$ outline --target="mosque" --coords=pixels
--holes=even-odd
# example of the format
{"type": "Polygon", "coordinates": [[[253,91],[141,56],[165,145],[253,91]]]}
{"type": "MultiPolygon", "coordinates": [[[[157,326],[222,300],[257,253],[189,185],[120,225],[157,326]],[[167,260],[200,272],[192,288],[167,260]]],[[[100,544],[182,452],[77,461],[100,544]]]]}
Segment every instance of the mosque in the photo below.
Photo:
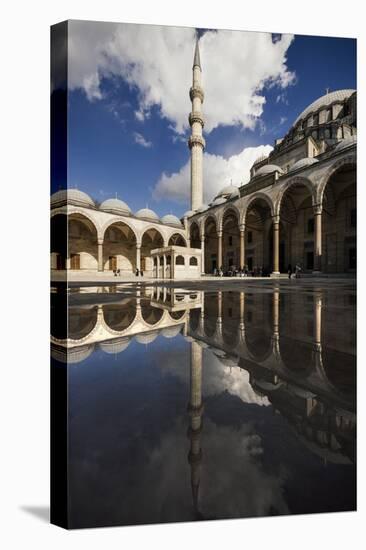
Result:
{"type": "Polygon", "coordinates": [[[263,270],[275,278],[286,272],[288,265],[299,264],[305,274],[356,274],[356,165],[357,133],[356,90],[348,89],[329,92],[312,103],[299,115],[286,135],[276,141],[270,156],[257,158],[251,169],[249,182],[243,186],[226,185],[209,204],[203,204],[203,155],[205,140],[203,136],[204,118],[202,111],[204,95],[199,47],[197,42],[194,55],[192,86],[189,91],[192,106],[189,121],[192,130],[188,142],[191,155],[191,208],[181,219],[169,213],[161,218],[150,209],[144,207],[135,213],[121,199],[111,198],[98,205],[86,193],[72,188],[58,191],[51,196],[51,267],[53,280],[67,273],[69,278],[89,278],[98,280],[109,277],[119,270],[120,276],[126,279],[133,276],[138,269],[145,277],[163,279],[195,279],[222,267],[224,272],[246,267],[249,272],[263,270]],[[68,233],[68,243],[62,236],[68,233]]]}

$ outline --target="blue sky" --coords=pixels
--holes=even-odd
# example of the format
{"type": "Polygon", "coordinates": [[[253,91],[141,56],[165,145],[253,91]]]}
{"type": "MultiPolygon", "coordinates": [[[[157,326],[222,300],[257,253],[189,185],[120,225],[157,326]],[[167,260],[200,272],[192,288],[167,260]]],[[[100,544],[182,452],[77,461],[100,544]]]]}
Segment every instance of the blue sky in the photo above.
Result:
{"type": "MultiPolygon", "coordinates": [[[[189,90],[194,46],[194,31],[190,29],[167,28],[76,22],[71,27],[69,94],[69,155],[68,174],[69,186],[83,190],[99,201],[116,195],[128,203],[133,212],[147,205],[161,215],[170,212],[180,215],[189,208],[188,193],[189,181],[188,172],[189,152],[186,142],[189,132],[185,122],[190,110],[189,90]],[[132,31],[136,45],[131,50],[127,38],[132,31]],[[165,183],[158,184],[165,172],[165,183]],[[93,25],[93,33],[88,26],[93,25]]],[[[245,182],[250,165],[264,150],[259,146],[272,145],[275,139],[285,134],[298,114],[310,103],[325,93],[326,89],[356,88],[356,40],[301,36],[289,37],[273,36],[262,33],[244,33],[236,31],[200,33],[201,58],[206,96],[203,109],[209,121],[205,130],[207,176],[204,183],[209,197],[232,179],[234,184],[245,182]],[[241,38],[248,52],[236,56],[241,38]]],[[[54,191],[66,185],[55,176],[52,183],[54,191]]]]}

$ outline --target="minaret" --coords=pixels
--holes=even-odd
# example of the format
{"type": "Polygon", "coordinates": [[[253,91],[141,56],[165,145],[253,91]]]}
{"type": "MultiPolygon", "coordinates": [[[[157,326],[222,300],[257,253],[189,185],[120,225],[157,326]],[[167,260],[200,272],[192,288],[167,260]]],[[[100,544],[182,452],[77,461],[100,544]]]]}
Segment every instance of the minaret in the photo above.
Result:
{"type": "Polygon", "coordinates": [[[202,105],[204,98],[204,93],[201,84],[201,75],[202,71],[201,67],[198,40],[197,38],[194,56],[193,67],[193,84],[190,90],[190,97],[192,104],[192,110],[189,116],[189,122],[192,129],[191,135],[188,141],[188,145],[191,151],[191,209],[195,212],[203,203],[203,151],[205,147],[205,141],[202,135],[202,130],[204,125],[204,121],[202,113],[202,105]]]}

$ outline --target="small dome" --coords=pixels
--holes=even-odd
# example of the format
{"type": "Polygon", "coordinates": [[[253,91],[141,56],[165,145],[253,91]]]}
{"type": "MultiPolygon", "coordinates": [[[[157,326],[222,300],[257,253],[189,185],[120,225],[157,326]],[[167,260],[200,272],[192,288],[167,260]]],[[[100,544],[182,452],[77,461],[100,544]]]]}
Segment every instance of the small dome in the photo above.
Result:
{"type": "Polygon", "coordinates": [[[130,338],[119,338],[110,341],[106,341],[99,344],[100,349],[106,353],[111,354],[117,354],[125,350],[128,346],[130,342],[130,338]]]}
{"type": "Polygon", "coordinates": [[[237,196],[239,196],[240,192],[238,187],[234,185],[228,185],[221,189],[219,193],[217,194],[216,198],[221,197],[228,197],[234,194],[237,196]]]}
{"type": "Polygon", "coordinates": [[[182,226],[181,222],[177,216],[170,214],[166,214],[168,215],[164,215],[161,219],[161,222],[168,225],[173,225],[181,227],[182,226]]]}
{"type": "Polygon", "coordinates": [[[193,216],[194,214],[195,213],[191,210],[188,210],[188,211],[184,213],[183,218],[188,217],[186,218],[193,216]]]}
{"type": "Polygon", "coordinates": [[[156,339],[158,335],[158,331],[153,331],[155,332],[147,332],[136,335],[135,339],[138,343],[142,344],[146,344],[144,345],[151,343],[156,339]]]}
{"type": "Polygon", "coordinates": [[[353,145],[357,144],[357,135],[354,135],[350,137],[342,140],[336,145],[335,150],[335,151],[339,151],[349,147],[353,145]]]}
{"type": "Polygon", "coordinates": [[[181,332],[182,324],[181,325],[177,325],[170,327],[163,328],[161,331],[161,334],[166,338],[173,338],[175,337],[181,332]]]}
{"type": "Polygon", "coordinates": [[[262,176],[270,174],[276,171],[280,173],[280,174],[284,174],[283,173],[282,169],[278,166],[273,164],[267,164],[258,169],[258,170],[255,174],[255,176],[262,176]]]}
{"type": "Polygon", "coordinates": [[[208,209],[208,205],[204,204],[202,204],[197,210],[198,213],[200,213],[208,209]]]}
{"type": "Polygon", "coordinates": [[[119,199],[115,198],[105,200],[100,206],[100,209],[106,211],[113,213],[122,214],[130,214],[131,212],[130,208],[129,207],[126,203],[119,199]]]}
{"type": "Polygon", "coordinates": [[[294,127],[302,119],[306,118],[309,115],[318,111],[322,108],[325,108],[336,102],[343,102],[349,98],[356,90],[350,89],[344,89],[342,90],[338,90],[324,95],[319,98],[309,105],[297,118],[294,123],[294,127]]]}
{"type": "Polygon", "coordinates": [[[289,168],[288,173],[293,172],[312,165],[318,162],[319,161],[315,158],[308,157],[301,159],[296,162],[289,168]]]}
{"type": "Polygon", "coordinates": [[[213,202],[210,204],[213,206],[217,206],[225,203],[226,201],[227,200],[223,197],[219,197],[215,198],[213,202]]]}
{"type": "Polygon", "coordinates": [[[78,206],[91,207],[95,207],[94,201],[84,192],[77,189],[69,188],[60,190],[51,195],[51,207],[55,207],[59,205],[66,204],[73,204],[78,206]]]}
{"type": "Polygon", "coordinates": [[[262,155],[260,156],[254,161],[253,166],[253,167],[257,165],[269,157],[266,155],[262,155]]]}
{"type": "Polygon", "coordinates": [[[155,212],[150,209],[146,208],[143,208],[136,212],[135,216],[142,219],[145,219],[153,221],[159,221],[159,218],[155,212]]]}

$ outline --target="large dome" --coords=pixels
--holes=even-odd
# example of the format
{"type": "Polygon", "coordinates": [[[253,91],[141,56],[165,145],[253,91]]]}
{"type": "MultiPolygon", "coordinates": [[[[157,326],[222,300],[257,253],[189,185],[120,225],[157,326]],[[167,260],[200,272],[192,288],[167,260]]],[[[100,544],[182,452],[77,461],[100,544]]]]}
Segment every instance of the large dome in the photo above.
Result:
{"type": "Polygon", "coordinates": [[[126,203],[119,199],[115,198],[111,198],[106,200],[100,205],[100,209],[108,212],[120,214],[130,214],[131,211],[129,207],[126,203]]]}
{"type": "Polygon", "coordinates": [[[312,165],[313,164],[318,162],[318,160],[314,158],[308,157],[301,159],[296,162],[289,168],[288,172],[290,173],[301,169],[312,165]]]}
{"type": "Polygon", "coordinates": [[[325,108],[336,102],[342,102],[349,98],[356,90],[352,89],[344,89],[342,90],[338,90],[324,95],[319,98],[310,104],[297,118],[294,123],[294,126],[302,119],[306,118],[310,113],[319,111],[321,108],[325,108]]]}
{"type": "Polygon", "coordinates": [[[283,173],[282,169],[278,166],[273,164],[267,164],[258,169],[258,170],[255,174],[255,176],[261,176],[265,175],[270,174],[276,171],[280,173],[280,174],[284,174],[283,173]]]}
{"type": "Polygon", "coordinates": [[[51,207],[55,207],[62,204],[73,204],[78,206],[91,207],[95,208],[95,204],[91,197],[84,192],[77,189],[69,188],[60,190],[51,195],[51,207]]]}
{"type": "Polygon", "coordinates": [[[159,221],[159,218],[157,214],[153,211],[147,208],[143,208],[136,212],[135,216],[139,218],[154,221],[159,221]]]}
{"type": "Polygon", "coordinates": [[[177,216],[170,214],[166,214],[168,215],[164,215],[161,219],[161,222],[168,225],[172,225],[182,227],[182,225],[180,221],[177,216]]]}

